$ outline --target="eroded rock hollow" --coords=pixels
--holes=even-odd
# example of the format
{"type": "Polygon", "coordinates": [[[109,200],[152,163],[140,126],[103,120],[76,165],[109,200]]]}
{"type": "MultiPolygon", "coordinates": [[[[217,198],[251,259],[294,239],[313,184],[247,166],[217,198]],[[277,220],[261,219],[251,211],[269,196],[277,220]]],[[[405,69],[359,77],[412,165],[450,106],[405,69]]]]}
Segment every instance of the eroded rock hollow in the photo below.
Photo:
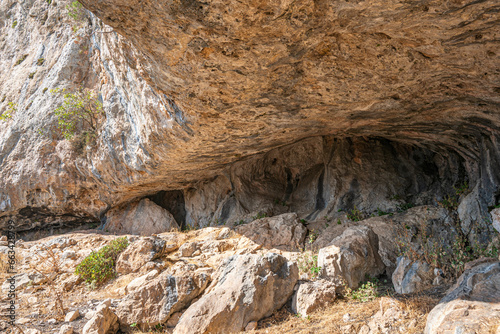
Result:
{"type": "Polygon", "coordinates": [[[107,211],[146,198],[170,211],[179,224],[201,226],[238,221],[254,215],[293,211],[308,220],[340,210],[349,211],[357,209],[368,215],[377,210],[397,210],[405,205],[438,204],[464,187],[455,207],[465,233],[487,239],[493,231],[489,210],[499,203],[500,167],[500,96],[498,4],[494,1],[405,1],[335,2],[318,0],[233,2],[229,1],[80,1],[90,11],[76,24],[66,13],[66,1],[6,1],[0,3],[0,102],[0,110],[7,111],[10,101],[17,106],[12,118],[0,123],[0,226],[14,216],[20,230],[93,221],[105,224],[107,211]],[[78,154],[57,132],[57,119],[53,112],[62,101],[49,90],[56,88],[75,89],[82,86],[98,91],[105,113],[94,148],[78,154]]]}

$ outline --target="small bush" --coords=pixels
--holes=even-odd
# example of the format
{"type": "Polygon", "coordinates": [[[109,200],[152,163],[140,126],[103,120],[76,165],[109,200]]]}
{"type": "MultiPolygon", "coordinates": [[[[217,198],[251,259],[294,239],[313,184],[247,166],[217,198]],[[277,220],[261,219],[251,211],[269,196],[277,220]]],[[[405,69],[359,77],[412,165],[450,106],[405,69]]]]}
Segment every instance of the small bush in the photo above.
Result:
{"type": "Polygon", "coordinates": [[[44,64],[45,60],[44,58],[39,58],[37,61],[37,65],[40,66],[44,64]]]}
{"type": "Polygon", "coordinates": [[[363,220],[363,215],[361,211],[355,206],[354,207],[350,212],[351,213],[347,214],[347,218],[352,221],[357,222],[363,220]]]}
{"type": "Polygon", "coordinates": [[[8,102],[8,106],[6,111],[0,115],[0,119],[1,121],[5,121],[12,118],[12,114],[16,112],[17,110],[17,104],[16,104],[12,102],[8,102]]]}
{"type": "Polygon", "coordinates": [[[122,237],[114,240],[96,252],[93,252],[88,256],[76,267],[75,274],[79,275],[83,279],[92,286],[96,287],[115,277],[116,276],[115,267],[115,262],[119,255],[129,244],[127,237],[122,237]]]}
{"type": "Polygon", "coordinates": [[[19,58],[15,65],[16,66],[21,64],[28,56],[29,55],[25,54],[19,58]]]}
{"type": "Polygon", "coordinates": [[[297,262],[300,274],[306,274],[313,279],[317,278],[321,272],[321,267],[318,266],[318,256],[309,251],[305,251],[298,256],[297,262]]]}
{"type": "Polygon", "coordinates": [[[17,26],[18,22],[16,19],[14,22],[13,20],[12,27],[13,28],[15,28],[17,26]]]}
{"type": "Polygon", "coordinates": [[[370,278],[361,285],[358,289],[350,291],[350,295],[352,299],[362,302],[368,302],[374,300],[380,296],[379,292],[380,286],[379,280],[376,278],[370,278]]]}
{"type": "Polygon", "coordinates": [[[29,79],[33,79],[33,78],[36,73],[37,72],[31,72],[29,75],[29,79]]]}

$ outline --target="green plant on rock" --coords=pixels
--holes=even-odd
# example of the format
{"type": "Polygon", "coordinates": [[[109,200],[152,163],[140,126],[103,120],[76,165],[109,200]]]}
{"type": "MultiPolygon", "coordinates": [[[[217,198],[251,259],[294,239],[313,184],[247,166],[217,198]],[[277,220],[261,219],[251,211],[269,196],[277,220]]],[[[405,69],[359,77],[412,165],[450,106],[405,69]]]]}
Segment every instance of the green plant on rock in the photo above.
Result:
{"type": "Polygon", "coordinates": [[[315,240],[316,240],[319,235],[319,233],[314,231],[314,230],[315,229],[311,230],[308,236],[308,240],[309,244],[313,244],[315,240]]]}
{"type": "Polygon", "coordinates": [[[39,58],[37,61],[37,65],[40,66],[44,64],[45,60],[44,58],[39,58]]]}
{"type": "Polygon", "coordinates": [[[13,28],[15,28],[17,26],[18,22],[16,19],[14,22],[13,20],[12,27],[13,28]]]}
{"type": "Polygon", "coordinates": [[[380,281],[376,278],[367,278],[369,279],[365,282],[357,289],[350,291],[350,295],[352,299],[362,302],[367,302],[375,299],[379,297],[380,295],[379,291],[380,287],[380,281]]]}
{"type": "Polygon", "coordinates": [[[352,221],[357,222],[363,220],[363,215],[361,211],[355,206],[354,207],[347,215],[347,218],[352,221]]]}
{"type": "Polygon", "coordinates": [[[7,121],[7,120],[12,118],[12,114],[14,114],[17,110],[17,104],[16,104],[13,102],[8,102],[7,110],[0,115],[0,120],[3,121],[7,121]]]}
{"type": "Polygon", "coordinates": [[[78,1],[73,1],[65,7],[68,12],[68,16],[72,18],[74,20],[80,22],[84,19],[85,11],[82,4],[78,1]]]}
{"type": "Polygon", "coordinates": [[[21,64],[28,56],[28,54],[25,54],[21,56],[17,61],[15,65],[16,66],[21,64]]]}
{"type": "Polygon", "coordinates": [[[306,274],[313,279],[317,278],[321,272],[321,267],[318,266],[318,255],[314,254],[310,251],[304,251],[298,256],[297,262],[300,274],[306,274]]]}
{"type": "Polygon", "coordinates": [[[58,119],[58,127],[65,139],[71,140],[77,133],[80,145],[87,145],[92,144],[96,137],[100,119],[104,111],[101,103],[96,92],[92,90],[85,89],[81,89],[74,92],[69,92],[65,89],[53,89],[50,93],[63,96],[63,103],[53,111],[58,119]]]}
{"type": "Polygon", "coordinates": [[[92,287],[97,287],[116,276],[115,267],[115,262],[119,255],[129,244],[127,237],[121,237],[114,240],[97,251],[94,251],[81,262],[76,268],[75,273],[83,279],[92,287]]]}

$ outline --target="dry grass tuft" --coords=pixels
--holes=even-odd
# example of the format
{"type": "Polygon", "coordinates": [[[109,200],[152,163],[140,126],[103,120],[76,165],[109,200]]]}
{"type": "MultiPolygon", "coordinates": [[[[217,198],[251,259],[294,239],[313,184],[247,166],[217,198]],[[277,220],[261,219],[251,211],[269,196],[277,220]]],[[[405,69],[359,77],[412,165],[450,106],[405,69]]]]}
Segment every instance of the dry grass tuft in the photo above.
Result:
{"type": "Polygon", "coordinates": [[[257,329],[252,333],[265,334],[280,334],[284,333],[299,334],[319,334],[354,333],[358,332],[363,325],[367,325],[373,316],[382,309],[384,311],[392,305],[403,311],[401,317],[392,323],[391,328],[405,328],[404,332],[410,334],[423,332],[425,326],[427,315],[430,311],[439,301],[438,297],[424,295],[404,298],[387,297],[379,298],[363,303],[355,301],[349,298],[339,299],[332,305],[316,312],[307,317],[299,317],[295,315],[286,307],[283,308],[270,317],[260,321],[257,329]],[[344,322],[344,315],[348,313],[350,317],[350,322],[344,322]]]}

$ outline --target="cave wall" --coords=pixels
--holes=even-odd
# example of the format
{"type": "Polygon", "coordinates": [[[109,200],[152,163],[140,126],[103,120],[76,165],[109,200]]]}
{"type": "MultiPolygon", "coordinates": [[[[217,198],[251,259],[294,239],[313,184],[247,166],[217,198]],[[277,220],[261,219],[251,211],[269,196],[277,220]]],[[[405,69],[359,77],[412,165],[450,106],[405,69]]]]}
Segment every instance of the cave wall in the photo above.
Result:
{"type": "Polygon", "coordinates": [[[297,212],[302,219],[313,220],[339,211],[350,212],[354,207],[368,214],[378,211],[394,211],[406,204],[416,205],[437,204],[447,195],[454,193],[454,187],[462,185],[469,180],[463,157],[454,152],[434,152],[424,148],[395,142],[380,138],[336,138],[331,135],[306,139],[233,164],[214,179],[204,181],[184,191],[187,224],[201,226],[216,223],[237,222],[241,219],[262,214],[273,215],[288,211],[297,212]]]}
{"type": "Polygon", "coordinates": [[[0,2],[0,113],[6,110],[8,101],[18,104],[13,118],[0,124],[0,228],[10,217],[18,217],[23,229],[63,219],[100,220],[110,208],[161,192],[182,191],[186,213],[177,216],[189,223],[205,225],[215,220],[229,221],[264,211],[294,210],[307,219],[354,206],[364,210],[390,209],[400,204],[386,198],[396,195],[414,204],[434,202],[467,179],[470,192],[461,202],[458,211],[464,230],[470,231],[475,222],[487,220],[489,207],[498,204],[500,111],[499,27],[496,17],[499,5],[494,1],[391,1],[339,2],[307,0],[239,3],[217,0],[208,2],[188,1],[160,3],[147,0],[81,1],[90,11],[76,27],[64,8],[70,1],[7,0],[0,2]],[[55,132],[57,121],[53,111],[62,101],[47,91],[56,87],[74,89],[82,86],[99,91],[106,116],[100,128],[96,146],[83,155],[75,154],[70,143],[55,132]],[[26,219],[22,212],[36,212],[26,219]]]}

